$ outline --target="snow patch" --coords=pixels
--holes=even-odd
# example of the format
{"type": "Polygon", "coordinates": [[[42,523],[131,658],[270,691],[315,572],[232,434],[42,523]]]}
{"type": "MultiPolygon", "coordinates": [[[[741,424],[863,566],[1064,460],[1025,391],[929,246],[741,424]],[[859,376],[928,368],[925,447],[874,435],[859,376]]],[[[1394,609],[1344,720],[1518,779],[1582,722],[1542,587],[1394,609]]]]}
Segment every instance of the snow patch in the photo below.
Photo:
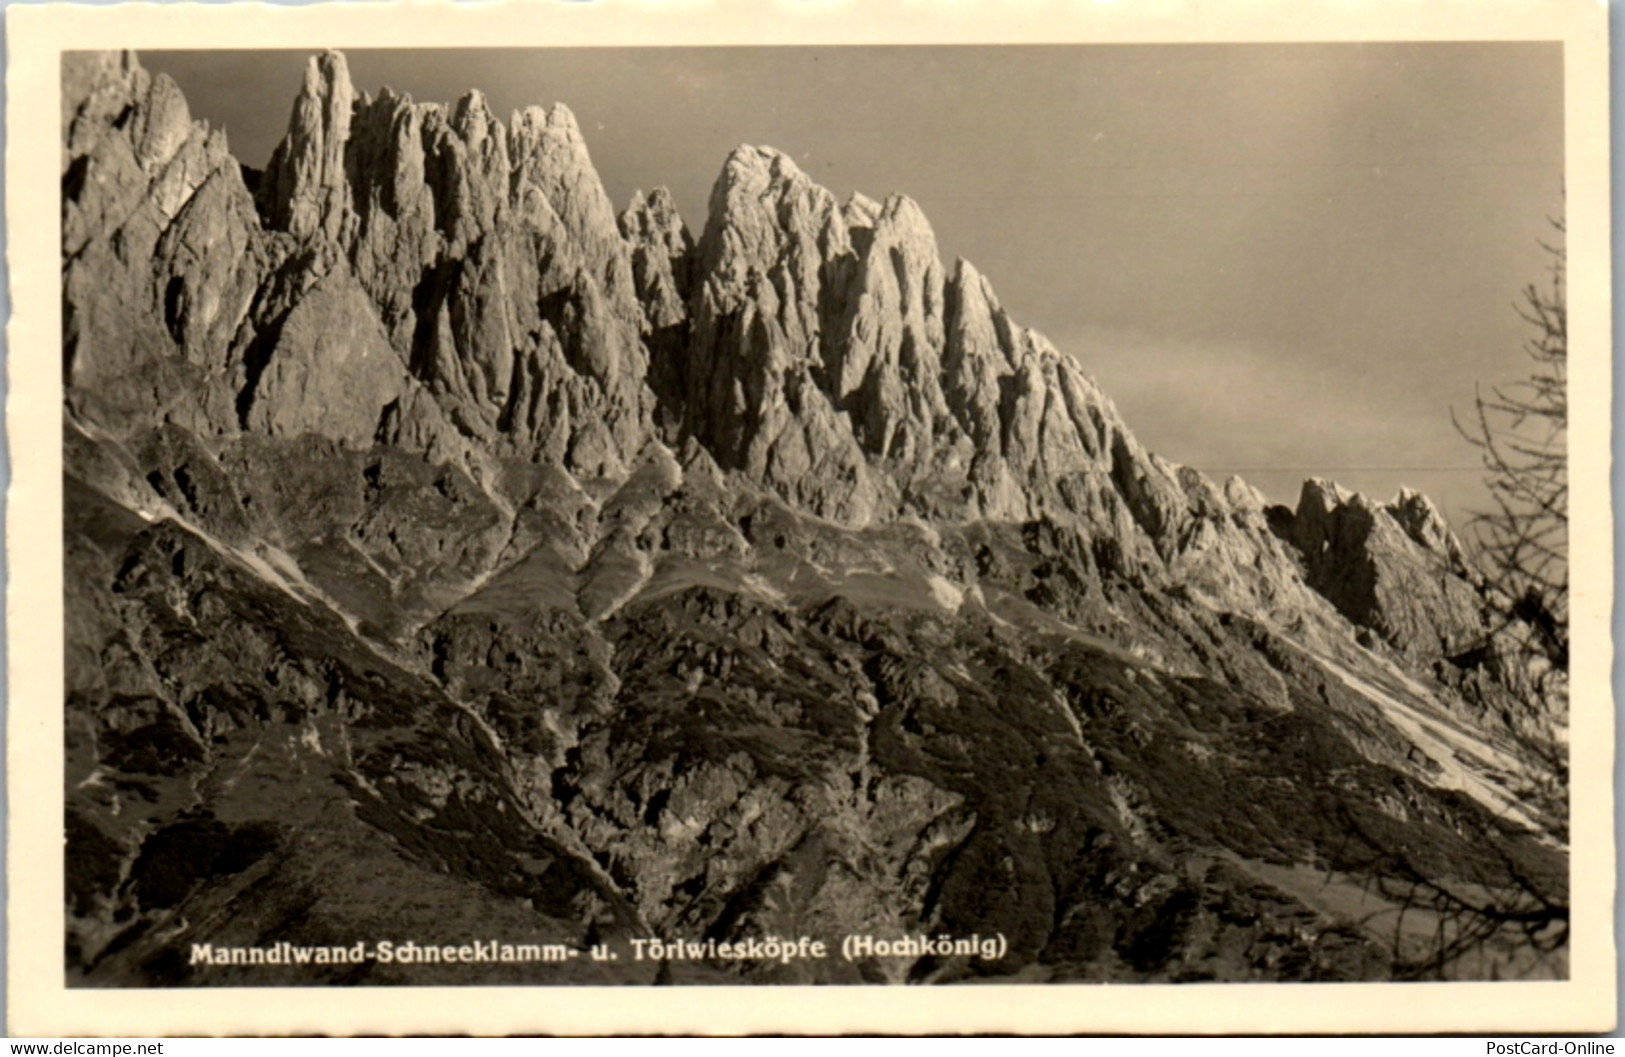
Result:
{"type": "Polygon", "coordinates": [[[957,613],[963,604],[964,592],[945,578],[935,573],[927,574],[926,582],[932,598],[938,606],[951,613],[957,613]]]}
{"type": "Polygon", "coordinates": [[[1543,828],[1523,810],[1518,801],[1504,786],[1488,778],[1486,774],[1515,775],[1523,769],[1520,762],[1512,756],[1436,717],[1429,716],[1325,657],[1316,657],[1322,666],[1347,686],[1378,706],[1386,719],[1403,732],[1442,769],[1440,774],[1428,780],[1438,788],[1460,791],[1501,817],[1509,818],[1535,833],[1543,833],[1543,828]]]}

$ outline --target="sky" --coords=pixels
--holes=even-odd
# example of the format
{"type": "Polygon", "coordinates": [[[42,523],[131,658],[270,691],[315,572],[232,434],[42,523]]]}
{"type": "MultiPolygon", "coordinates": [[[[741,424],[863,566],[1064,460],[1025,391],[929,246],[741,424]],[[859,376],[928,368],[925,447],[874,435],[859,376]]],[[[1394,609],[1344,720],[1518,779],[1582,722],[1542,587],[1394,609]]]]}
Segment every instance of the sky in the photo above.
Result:
{"type": "MultiPolygon", "coordinates": [[[[580,49],[346,51],[355,87],[373,93],[386,84],[421,101],[449,102],[477,86],[500,117],[521,106],[562,101],[576,114],[596,166],[619,209],[635,188],[669,187],[692,231],[703,229],[709,191],[729,150],[742,143],[776,146],[837,195],[907,193],[930,218],[946,262],[960,255],[978,265],[1016,321],[1041,331],[1101,383],[1147,448],[1221,478],[1237,471],[1276,501],[1294,504],[1302,479],[1320,475],[1386,500],[1403,484],[1427,491],[1456,523],[1487,503],[1476,453],[1453,428],[1451,413],[1470,414],[1476,387],[1514,382],[1527,373],[1527,327],[1514,310],[1524,286],[1547,278],[1553,218],[1563,214],[1562,48],[1555,43],[1332,44],[580,49]]],[[[288,51],[145,52],[143,64],[178,81],[195,115],[225,129],[239,159],[262,167],[285,130],[308,53],[288,51]]]]}

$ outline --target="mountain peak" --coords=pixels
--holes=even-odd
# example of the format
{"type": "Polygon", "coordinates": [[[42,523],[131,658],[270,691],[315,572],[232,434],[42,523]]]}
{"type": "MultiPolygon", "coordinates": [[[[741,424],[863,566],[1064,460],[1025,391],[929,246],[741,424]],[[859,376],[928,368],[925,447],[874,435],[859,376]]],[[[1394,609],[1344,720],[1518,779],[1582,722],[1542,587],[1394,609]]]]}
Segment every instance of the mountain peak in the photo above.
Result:
{"type": "Polygon", "coordinates": [[[854,191],[843,207],[843,213],[850,228],[872,228],[882,209],[881,203],[859,191],[854,191]]]}
{"type": "Polygon", "coordinates": [[[783,179],[793,179],[804,175],[790,154],[777,148],[763,145],[741,144],[732,150],[726,158],[723,171],[724,175],[759,173],[783,179]]]}
{"type": "Polygon", "coordinates": [[[350,197],[344,166],[344,148],[349,139],[355,96],[345,57],[338,51],[327,51],[308,60],[303,85],[294,105],[288,131],[268,165],[261,191],[273,226],[304,239],[320,232],[330,241],[339,237],[350,197]]]}
{"type": "Polygon", "coordinates": [[[1415,655],[1456,651],[1483,638],[1486,632],[1478,613],[1477,577],[1466,561],[1464,550],[1429,499],[1407,488],[1387,505],[1318,477],[1304,482],[1296,512],[1272,517],[1272,529],[1295,547],[1305,563],[1307,582],[1351,622],[1376,634],[1397,650],[1415,655]]]}
{"type": "Polygon", "coordinates": [[[346,57],[340,50],[328,49],[318,55],[312,55],[307,63],[302,92],[302,96],[316,98],[335,98],[354,99],[354,89],[350,76],[346,57]]]}
{"type": "Polygon", "coordinates": [[[1298,509],[1300,516],[1309,511],[1328,511],[1352,502],[1359,494],[1327,478],[1308,478],[1301,485],[1298,509]]]}
{"type": "Polygon", "coordinates": [[[481,134],[492,128],[501,130],[501,126],[490,109],[485,94],[474,88],[458,99],[453,109],[452,124],[467,139],[470,135],[481,134]]]}

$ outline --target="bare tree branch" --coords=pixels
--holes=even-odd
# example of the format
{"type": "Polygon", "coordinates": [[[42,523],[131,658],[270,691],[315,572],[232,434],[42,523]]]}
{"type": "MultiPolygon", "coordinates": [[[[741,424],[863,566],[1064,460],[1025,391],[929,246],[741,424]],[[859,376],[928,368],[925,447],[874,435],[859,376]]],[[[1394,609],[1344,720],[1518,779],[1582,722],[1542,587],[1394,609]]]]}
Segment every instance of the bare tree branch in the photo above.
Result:
{"type": "MultiPolygon", "coordinates": [[[[1529,379],[1476,393],[1472,416],[1465,422],[1453,415],[1457,431],[1482,454],[1492,508],[1472,514],[1466,527],[1488,579],[1487,598],[1500,626],[1492,629],[1503,643],[1515,643],[1514,656],[1507,658],[1527,673],[1533,706],[1537,708],[1566,693],[1569,660],[1567,488],[1566,275],[1565,252],[1559,239],[1542,245],[1552,258],[1547,283],[1526,286],[1516,312],[1534,330],[1524,347],[1533,364],[1529,379]]],[[[1554,219],[1553,227],[1561,237],[1564,223],[1554,219]]]]}

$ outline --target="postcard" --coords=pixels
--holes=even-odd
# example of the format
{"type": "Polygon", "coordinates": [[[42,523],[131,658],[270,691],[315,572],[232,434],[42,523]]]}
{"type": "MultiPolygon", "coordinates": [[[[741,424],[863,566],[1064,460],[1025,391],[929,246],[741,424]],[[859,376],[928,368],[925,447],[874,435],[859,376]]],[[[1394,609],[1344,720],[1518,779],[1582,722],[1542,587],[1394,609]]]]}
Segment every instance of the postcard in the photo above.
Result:
{"type": "Polygon", "coordinates": [[[17,6],[8,21],[10,1004],[11,1034],[1599,1032],[1614,1024],[1607,8],[1595,3],[643,4],[17,6]]]}

